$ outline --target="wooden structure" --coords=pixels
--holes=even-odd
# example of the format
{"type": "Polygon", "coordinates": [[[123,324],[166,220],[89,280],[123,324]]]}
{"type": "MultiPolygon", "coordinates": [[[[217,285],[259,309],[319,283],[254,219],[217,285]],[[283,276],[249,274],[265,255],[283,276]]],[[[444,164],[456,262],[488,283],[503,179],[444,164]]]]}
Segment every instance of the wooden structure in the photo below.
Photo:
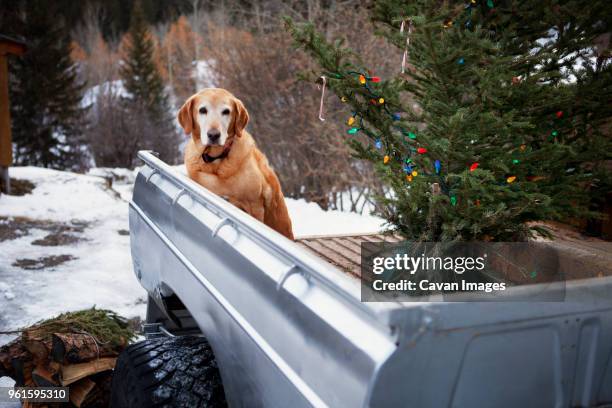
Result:
{"type": "MultiPolygon", "coordinates": [[[[551,230],[556,238],[549,244],[559,251],[560,262],[566,264],[571,273],[565,273],[566,280],[594,278],[604,276],[612,276],[612,254],[609,250],[611,244],[601,239],[583,235],[577,230],[572,227],[558,223],[548,222],[544,226],[551,230]]],[[[385,242],[394,243],[403,241],[399,235],[389,235],[366,233],[360,234],[297,237],[295,242],[316,256],[333,265],[350,275],[357,278],[361,278],[361,242],[385,242]]]]}
{"type": "Polygon", "coordinates": [[[403,241],[400,236],[366,233],[364,234],[356,234],[325,236],[308,236],[296,238],[296,243],[318,257],[335,266],[347,273],[358,278],[361,276],[361,242],[389,242],[394,243],[403,241]]]}
{"type": "Polygon", "coordinates": [[[25,52],[26,48],[24,42],[5,36],[0,34],[0,183],[3,183],[5,193],[10,193],[10,181],[8,169],[12,163],[12,144],[10,118],[8,78],[8,56],[13,55],[20,56],[25,52]]]}

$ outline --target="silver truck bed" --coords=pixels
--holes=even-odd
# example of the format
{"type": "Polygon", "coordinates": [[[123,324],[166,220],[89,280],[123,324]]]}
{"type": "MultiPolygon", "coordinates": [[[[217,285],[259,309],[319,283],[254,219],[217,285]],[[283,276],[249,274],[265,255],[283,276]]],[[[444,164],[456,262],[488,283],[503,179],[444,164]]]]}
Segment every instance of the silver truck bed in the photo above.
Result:
{"type": "MultiPolygon", "coordinates": [[[[145,163],[136,180],[130,211],[131,244],[135,273],[159,309],[171,316],[169,299],[175,299],[211,343],[219,366],[230,406],[273,407],[329,406],[334,407],[582,407],[612,404],[612,279],[606,278],[570,282],[565,286],[566,302],[455,303],[451,302],[379,303],[360,303],[359,281],[318,258],[169,167],[150,153],[141,152],[139,156],[145,163]]],[[[534,285],[515,289],[517,295],[540,289],[534,285]]]]}

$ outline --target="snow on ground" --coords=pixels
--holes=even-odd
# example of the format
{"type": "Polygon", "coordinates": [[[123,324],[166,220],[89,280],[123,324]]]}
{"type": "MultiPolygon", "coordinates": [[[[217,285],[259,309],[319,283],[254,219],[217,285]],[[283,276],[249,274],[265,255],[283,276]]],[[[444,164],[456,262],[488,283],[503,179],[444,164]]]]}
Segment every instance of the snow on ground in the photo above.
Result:
{"type": "MultiPolygon", "coordinates": [[[[36,185],[32,193],[22,196],[0,196],[0,231],[8,232],[15,226],[13,238],[0,234],[0,300],[0,330],[14,329],[63,312],[91,307],[110,308],[129,318],[144,315],[146,294],[133,275],[129,249],[128,220],[128,204],[117,191],[110,189],[105,178],[31,167],[11,168],[11,177],[18,179],[27,179],[36,185]]],[[[116,188],[125,190],[133,177],[123,183],[117,182],[116,188]]],[[[0,343],[9,340],[0,338],[0,343]]]]}
{"type": "MultiPolygon", "coordinates": [[[[111,309],[126,317],[144,317],[146,293],[140,286],[132,271],[128,231],[128,203],[131,193],[135,172],[124,169],[93,169],[86,175],[32,167],[11,168],[11,178],[31,181],[36,186],[32,192],[23,196],[0,196],[0,306],[0,331],[18,328],[66,311],[82,309],[94,306],[111,309]]],[[[323,211],[318,205],[300,200],[287,200],[296,236],[350,233],[378,232],[382,222],[380,218],[336,211],[323,211]]],[[[8,336],[0,337],[0,344],[10,340],[8,336]]]]}
{"type": "Polygon", "coordinates": [[[293,226],[294,234],[297,239],[304,236],[315,235],[352,234],[372,233],[380,231],[382,226],[383,220],[377,217],[368,215],[361,215],[356,213],[335,211],[323,211],[316,203],[308,202],[302,199],[298,200],[290,199],[286,200],[293,226]]]}

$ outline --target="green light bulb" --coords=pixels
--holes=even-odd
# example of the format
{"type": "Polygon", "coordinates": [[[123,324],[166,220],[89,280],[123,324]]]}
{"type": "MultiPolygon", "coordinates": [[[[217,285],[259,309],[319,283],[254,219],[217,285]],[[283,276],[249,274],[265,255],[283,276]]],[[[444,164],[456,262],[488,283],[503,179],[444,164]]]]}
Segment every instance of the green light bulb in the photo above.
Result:
{"type": "Polygon", "coordinates": [[[348,135],[349,134],[352,135],[357,133],[359,129],[354,127],[347,130],[348,135]]]}

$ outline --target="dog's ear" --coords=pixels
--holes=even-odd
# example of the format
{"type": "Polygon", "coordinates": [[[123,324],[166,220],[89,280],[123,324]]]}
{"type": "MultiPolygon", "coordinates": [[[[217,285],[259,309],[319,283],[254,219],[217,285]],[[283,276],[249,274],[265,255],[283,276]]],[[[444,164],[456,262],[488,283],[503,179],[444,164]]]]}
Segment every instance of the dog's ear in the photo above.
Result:
{"type": "Polygon", "coordinates": [[[247,111],[242,102],[238,99],[234,97],[234,132],[239,138],[242,134],[242,132],[245,128],[249,120],[249,115],[247,111]]]}
{"type": "Polygon", "coordinates": [[[187,135],[191,134],[196,125],[194,122],[193,113],[193,105],[196,98],[193,96],[186,101],[180,109],[177,116],[179,123],[184,130],[187,135]]]}

